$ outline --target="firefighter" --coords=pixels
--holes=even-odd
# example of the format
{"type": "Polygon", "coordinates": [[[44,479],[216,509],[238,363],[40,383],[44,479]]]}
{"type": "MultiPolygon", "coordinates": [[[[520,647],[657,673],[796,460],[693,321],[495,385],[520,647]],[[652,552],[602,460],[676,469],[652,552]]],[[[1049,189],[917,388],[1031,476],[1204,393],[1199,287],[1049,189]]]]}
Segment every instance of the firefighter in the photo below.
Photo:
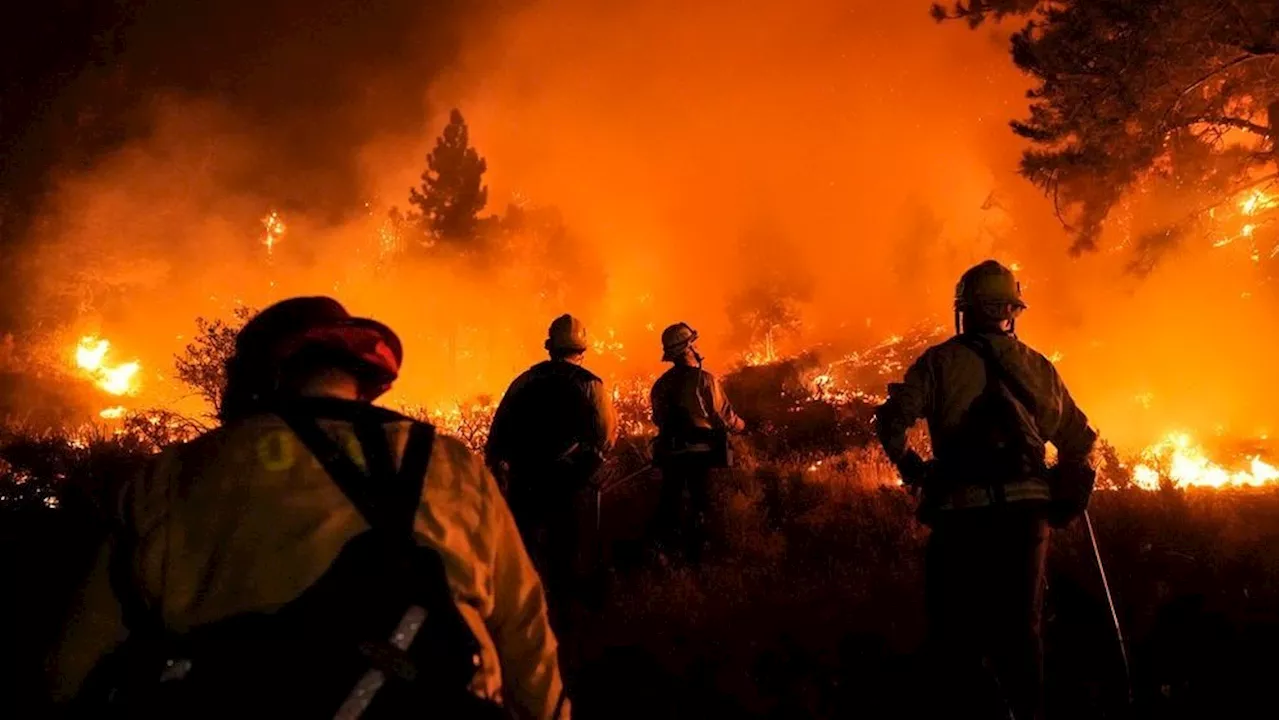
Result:
{"type": "Polygon", "coordinates": [[[744,422],[734,411],[715,376],[702,369],[703,358],[696,349],[698,333],[684,322],[669,326],[662,334],[663,361],[673,364],[656,382],[651,392],[652,418],[659,431],[654,448],[654,461],[662,473],[662,489],[655,521],[661,550],[672,556],[678,548],[692,562],[698,562],[705,543],[705,526],[710,504],[710,484],[714,469],[730,467],[731,456],[728,435],[744,431],[744,422]]]}
{"type": "Polygon", "coordinates": [[[909,369],[902,383],[889,385],[889,397],[876,416],[880,441],[907,485],[921,492],[920,518],[931,527],[926,553],[926,601],[931,641],[942,659],[941,678],[956,692],[936,694],[950,704],[960,697],[996,699],[1000,717],[1040,718],[1043,676],[1041,624],[1045,563],[1050,527],[1062,527],[1085,510],[1095,477],[1089,460],[1096,438],[1051,361],[1016,338],[1014,322],[1026,307],[1014,274],[990,259],[964,272],[955,290],[956,336],[926,351],[909,369]],[[907,446],[907,430],[920,418],[926,419],[934,459],[927,462],[907,446]],[[1046,467],[1045,442],[1057,448],[1057,465],[1046,467]]]}
{"type": "MultiPolygon", "coordinates": [[[[159,454],[121,493],[113,532],[101,551],[49,663],[53,698],[63,701],[95,683],[85,681],[126,629],[129,643],[165,639],[164,676],[206,693],[196,715],[263,717],[269,708],[293,717],[350,717],[360,704],[372,701],[432,715],[435,694],[404,700],[413,678],[443,686],[451,676],[459,680],[455,697],[482,698],[531,718],[567,717],[568,711],[541,585],[493,477],[463,443],[372,403],[399,375],[402,345],[393,330],[373,320],[353,317],[331,297],[287,299],[260,312],[238,333],[221,410],[222,427],[159,454]],[[448,653],[467,652],[458,662],[450,657],[410,674],[421,653],[448,653]],[[355,682],[332,679],[342,668],[355,670],[355,682]],[[171,647],[195,657],[176,663],[171,647]],[[371,622],[375,638],[355,634],[371,622]]],[[[445,716],[474,716],[451,704],[445,716]]]]}
{"type": "Polygon", "coordinates": [[[586,328],[580,320],[566,313],[552,321],[544,346],[550,356],[518,376],[505,393],[494,416],[485,450],[486,463],[503,480],[512,512],[547,587],[553,620],[558,633],[564,635],[570,606],[577,591],[578,562],[583,525],[579,520],[586,490],[616,439],[617,423],[612,402],[602,380],[581,365],[588,347],[586,328]]]}

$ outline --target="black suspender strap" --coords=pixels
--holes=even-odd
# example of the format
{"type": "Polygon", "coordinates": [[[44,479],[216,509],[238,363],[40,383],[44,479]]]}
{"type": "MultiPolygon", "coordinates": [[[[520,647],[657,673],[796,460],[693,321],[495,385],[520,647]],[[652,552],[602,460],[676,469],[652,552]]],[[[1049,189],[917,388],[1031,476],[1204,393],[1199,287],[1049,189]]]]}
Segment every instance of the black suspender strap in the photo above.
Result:
{"type": "Polygon", "coordinates": [[[397,513],[406,513],[396,521],[396,526],[407,527],[412,531],[414,517],[421,502],[422,490],[429,467],[431,455],[434,444],[434,429],[431,425],[415,422],[411,424],[396,483],[397,500],[394,504],[397,513]],[[398,493],[404,493],[403,498],[398,493]]]}
{"type": "Polygon", "coordinates": [[[372,527],[395,534],[412,532],[414,516],[419,506],[423,482],[429,463],[435,430],[429,425],[414,422],[411,426],[399,473],[393,476],[385,470],[392,464],[389,449],[379,454],[377,446],[388,447],[381,423],[356,423],[356,433],[371,472],[366,474],[335,440],[320,427],[315,418],[285,409],[275,411],[320,463],[332,480],[372,527]],[[380,467],[385,472],[380,479],[377,471],[380,467]],[[382,440],[375,439],[375,432],[382,440]]]}

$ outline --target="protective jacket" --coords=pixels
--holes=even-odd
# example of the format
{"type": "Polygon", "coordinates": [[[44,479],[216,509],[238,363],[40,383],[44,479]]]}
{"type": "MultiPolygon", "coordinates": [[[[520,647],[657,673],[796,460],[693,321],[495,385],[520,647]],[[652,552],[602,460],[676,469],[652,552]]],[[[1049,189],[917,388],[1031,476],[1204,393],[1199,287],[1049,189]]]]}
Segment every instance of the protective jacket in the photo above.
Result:
{"type": "Polygon", "coordinates": [[[710,373],[698,367],[676,364],[662,375],[656,382],[651,392],[651,401],[653,420],[659,431],[660,436],[680,437],[699,430],[722,430],[735,433],[743,429],[744,423],[734,411],[718,380],[710,373]]]}
{"type": "MultiPolygon", "coordinates": [[[[279,416],[264,413],[239,420],[158,455],[121,493],[110,539],[103,545],[48,666],[55,701],[73,697],[91,670],[126,632],[120,596],[112,585],[124,575],[133,593],[172,633],[179,634],[243,613],[274,611],[298,597],[323,575],[349,540],[369,529],[367,522],[279,416]]],[[[553,718],[562,690],[555,638],[549,626],[542,588],[497,485],[480,460],[455,438],[435,437],[413,527],[416,541],[438,552],[453,601],[480,645],[480,661],[471,688],[476,695],[501,701],[526,718],[553,718]]],[[[325,399],[318,424],[363,468],[368,463],[354,434],[350,412],[382,412],[380,425],[396,466],[402,465],[411,420],[361,403],[325,399]]]]}
{"type": "Polygon", "coordinates": [[[1070,496],[1075,504],[1092,488],[1093,473],[1087,462],[1097,436],[1072,398],[1052,362],[1010,334],[992,333],[975,338],[959,335],[927,350],[909,369],[903,382],[890,385],[888,401],[877,412],[877,430],[889,458],[899,464],[907,453],[907,432],[920,417],[926,419],[935,460],[933,474],[939,475],[925,484],[926,501],[931,500],[941,509],[983,506],[999,501],[1044,501],[1070,496]],[[1000,473],[983,466],[983,455],[992,449],[981,447],[982,424],[992,421],[977,411],[991,391],[1000,394],[1012,417],[1007,418],[1013,440],[1028,454],[1019,472],[1000,473]],[[1045,471],[1045,442],[1052,442],[1058,452],[1056,472],[1045,471]],[[973,346],[973,341],[985,342],[995,366],[990,369],[1007,377],[989,377],[989,364],[973,346]]]}
{"type": "Polygon", "coordinates": [[[611,400],[599,377],[577,364],[562,360],[550,360],[539,363],[517,377],[508,389],[495,413],[485,450],[486,462],[495,469],[501,461],[507,463],[516,476],[527,469],[548,467],[568,454],[578,453],[604,455],[616,440],[617,422],[611,400]]]}

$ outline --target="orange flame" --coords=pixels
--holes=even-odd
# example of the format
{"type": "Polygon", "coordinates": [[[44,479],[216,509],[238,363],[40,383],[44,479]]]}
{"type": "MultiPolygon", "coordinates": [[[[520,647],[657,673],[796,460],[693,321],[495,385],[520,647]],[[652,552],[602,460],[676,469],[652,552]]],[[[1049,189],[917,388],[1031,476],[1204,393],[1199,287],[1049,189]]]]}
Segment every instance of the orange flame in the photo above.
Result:
{"type": "Polygon", "coordinates": [[[1280,470],[1256,456],[1248,457],[1249,469],[1230,470],[1210,460],[1203,448],[1196,444],[1190,434],[1183,432],[1171,432],[1158,442],[1145,449],[1142,454],[1142,461],[1133,467],[1133,479],[1135,484],[1144,489],[1159,489],[1162,479],[1166,478],[1176,486],[1182,487],[1193,486],[1221,487],[1230,486],[1259,486],[1280,481],[1280,470]]]}
{"type": "Polygon", "coordinates": [[[137,376],[141,365],[135,361],[118,364],[110,364],[105,361],[110,348],[110,342],[92,335],[81,337],[75,353],[77,367],[88,375],[101,390],[113,395],[132,395],[138,393],[139,385],[137,376]]]}

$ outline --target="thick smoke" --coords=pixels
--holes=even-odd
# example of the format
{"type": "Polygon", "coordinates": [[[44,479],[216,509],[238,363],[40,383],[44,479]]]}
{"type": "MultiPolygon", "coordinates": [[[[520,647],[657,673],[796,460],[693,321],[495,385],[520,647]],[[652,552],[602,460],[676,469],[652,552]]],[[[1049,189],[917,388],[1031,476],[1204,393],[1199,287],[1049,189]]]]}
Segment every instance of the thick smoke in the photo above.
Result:
{"type": "MultiPolygon", "coordinates": [[[[220,64],[203,87],[190,72],[181,88],[146,100],[147,132],[83,170],[63,176],[27,257],[41,286],[35,308],[55,308],[67,336],[98,328],[153,372],[167,372],[196,315],[225,315],[237,300],[258,306],[292,292],[327,292],[398,327],[407,338],[406,378],[393,399],[427,403],[501,390],[513,372],[538,358],[545,325],[560,311],[578,312],[608,348],[591,363],[616,379],[658,372],[657,332],[680,319],[701,329],[712,369],[726,370],[743,351],[741,321],[730,314],[756,287],[776,287],[798,318],[785,334],[786,351],[824,343],[835,353],[921,324],[949,326],[951,289],[965,267],[990,256],[1018,265],[1030,306],[1019,333],[1046,353],[1060,353],[1059,367],[1078,399],[1109,439],[1134,448],[1175,427],[1249,437],[1275,432],[1277,342],[1275,285],[1260,285],[1254,263],[1230,249],[1189,244],[1141,280],[1125,272],[1130,252],[1123,247],[1069,260],[1067,236],[1046,200],[1014,173],[1021,146],[1006,125],[1024,112],[1026,83],[1007,59],[1007,29],[933,25],[925,3],[768,2],[622,3],[544,0],[497,12],[385,14],[277,13],[262,18],[249,41],[218,25],[249,58],[220,64]],[[571,249],[537,260],[494,257],[479,263],[405,263],[384,274],[369,273],[371,239],[388,205],[402,205],[451,106],[460,108],[489,167],[490,211],[516,201],[559,210],[571,232],[571,249]],[[268,258],[259,219],[277,209],[289,229],[268,258]],[[540,298],[538,278],[558,268],[573,292],[540,298]]],[[[155,399],[173,400],[180,388],[151,376],[155,399]]]]}

